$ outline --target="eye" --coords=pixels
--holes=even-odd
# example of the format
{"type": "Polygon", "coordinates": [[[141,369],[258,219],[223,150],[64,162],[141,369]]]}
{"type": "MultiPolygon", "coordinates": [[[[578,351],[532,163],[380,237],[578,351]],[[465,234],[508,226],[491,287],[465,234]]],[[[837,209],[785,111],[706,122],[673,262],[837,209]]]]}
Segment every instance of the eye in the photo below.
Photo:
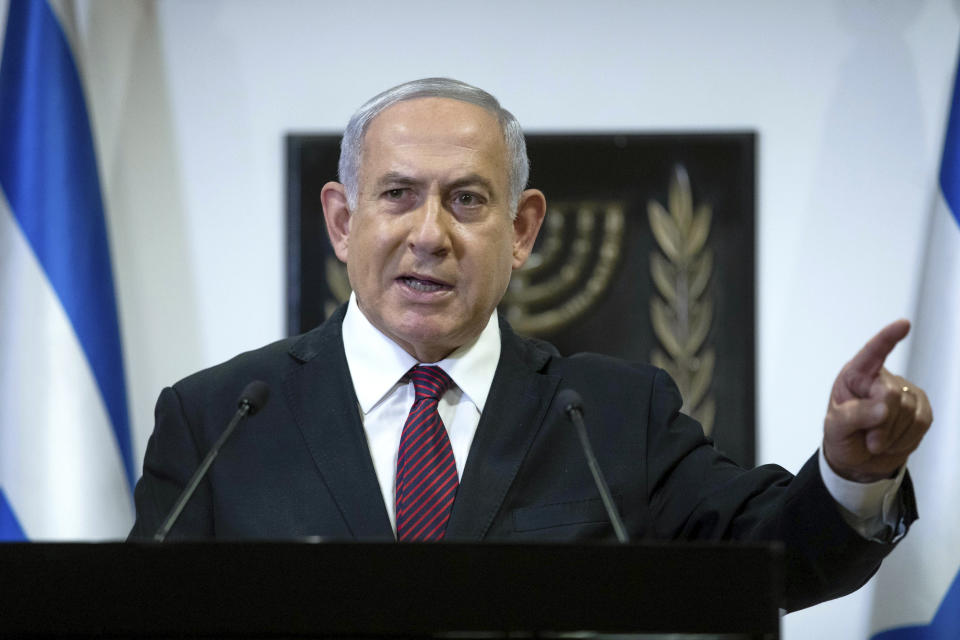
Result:
{"type": "Polygon", "coordinates": [[[417,194],[413,187],[398,186],[387,188],[381,192],[380,199],[386,206],[395,211],[404,211],[415,205],[417,198],[417,194]]]}
{"type": "Polygon", "coordinates": [[[469,208],[477,207],[485,203],[485,199],[473,192],[459,192],[454,195],[453,201],[455,205],[460,207],[469,208]]]}

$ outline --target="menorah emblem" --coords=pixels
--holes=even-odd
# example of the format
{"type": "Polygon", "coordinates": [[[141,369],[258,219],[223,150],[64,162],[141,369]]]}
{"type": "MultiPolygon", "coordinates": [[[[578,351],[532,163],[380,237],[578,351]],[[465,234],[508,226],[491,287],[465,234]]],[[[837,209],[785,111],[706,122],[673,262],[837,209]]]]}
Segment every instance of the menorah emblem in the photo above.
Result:
{"type": "Polygon", "coordinates": [[[534,336],[554,333],[569,325],[594,306],[609,286],[622,251],[625,219],[623,203],[583,201],[550,205],[538,243],[525,265],[514,273],[501,305],[507,319],[518,332],[534,336]]]}
{"type": "Polygon", "coordinates": [[[683,411],[700,421],[706,434],[711,433],[715,417],[715,403],[710,391],[715,363],[715,352],[706,339],[711,328],[713,307],[708,287],[713,269],[713,252],[707,245],[711,226],[712,211],[709,205],[694,206],[690,183],[686,170],[681,166],[676,166],[668,191],[668,210],[652,198],[648,204],[649,223],[660,250],[650,254],[650,274],[660,296],[652,296],[650,306],[651,318],[654,332],[662,348],[653,348],[651,362],[669,373],[677,383],[684,399],[683,411]]]}

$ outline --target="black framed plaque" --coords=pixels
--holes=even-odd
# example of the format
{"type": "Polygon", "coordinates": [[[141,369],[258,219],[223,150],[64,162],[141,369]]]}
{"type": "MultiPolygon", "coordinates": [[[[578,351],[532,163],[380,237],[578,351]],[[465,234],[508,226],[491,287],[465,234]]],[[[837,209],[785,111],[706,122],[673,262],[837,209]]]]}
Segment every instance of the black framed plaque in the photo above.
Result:
{"type": "MultiPolygon", "coordinates": [[[[549,340],[563,352],[593,351],[661,366],[673,376],[685,397],[684,411],[699,419],[719,449],[744,466],[755,464],[755,134],[748,132],[731,133],[623,134],[531,134],[526,137],[531,163],[530,184],[545,192],[549,211],[530,260],[514,277],[499,310],[519,333],[549,340]]],[[[345,268],[336,259],[325,233],[320,198],[322,184],[336,177],[340,135],[293,134],[286,137],[287,183],[287,329],[292,336],[321,323],[350,293],[345,268]]]]}

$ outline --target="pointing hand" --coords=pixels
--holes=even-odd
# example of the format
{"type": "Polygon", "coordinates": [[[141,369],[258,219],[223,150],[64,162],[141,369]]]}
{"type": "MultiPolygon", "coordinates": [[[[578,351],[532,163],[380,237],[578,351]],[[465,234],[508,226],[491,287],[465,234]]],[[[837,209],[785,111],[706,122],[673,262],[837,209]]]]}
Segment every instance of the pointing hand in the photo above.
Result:
{"type": "Polygon", "coordinates": [[[841,371],[834,383],[824,424],[823,452],[832,469],[842,477],[859,482],[870,482],[893,476],[906,462],[909,455],[919,444],[934,418],[925,392],[903,378],[892,374],[882,366],[892,349],[909,333],[910,325],[907,320],[898,320],[883,329],[867,343],[841,371]]]}

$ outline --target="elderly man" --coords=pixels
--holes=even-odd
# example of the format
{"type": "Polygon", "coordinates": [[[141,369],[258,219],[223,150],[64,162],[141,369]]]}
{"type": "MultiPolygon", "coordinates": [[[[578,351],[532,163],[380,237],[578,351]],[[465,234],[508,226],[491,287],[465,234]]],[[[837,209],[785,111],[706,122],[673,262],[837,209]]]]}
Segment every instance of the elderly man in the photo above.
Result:
{"type": "Polygon", "coordinates": [[[343,139],[339,182],[325,184],[322,200],[328,232],[337,256],[346,263],[354,295],[326,323],[306,334],[269,345],[192,376],[162,391],[136,497],[137,519],[131,537],[149,537],[233,412],[232,402],[249,380],[265,380],[275,397],[234,436],[170,534],[176,537],[408,540],[587,541],[613,538],[576,435],[554,403],[560,389],[574,388],[583,396],[593,442],[628,531],[634,539],[697,540],[780,540],[786,545],[786,608],[795,609],[854,590],[870,576],[916,516],[905,464],[933,419],[924,392],[883,369],[884,358],[910,328],[904,320],[885,327],[845,367],[834,384],[825,421],[823,446],[795,477],[774,465],[745,471],[716,452],[696,422],[679,412],[681,397],[668,375],[652,367],[589,354],[562,357],[550,344],[517,336],[495,311],[513,271],[528,259],[547,207],[542,192],[525,188],[529,166],[518,122],[487,93],[455,80],[426,79],[397,86],[372,99],[352,117],[343,139]]]}

